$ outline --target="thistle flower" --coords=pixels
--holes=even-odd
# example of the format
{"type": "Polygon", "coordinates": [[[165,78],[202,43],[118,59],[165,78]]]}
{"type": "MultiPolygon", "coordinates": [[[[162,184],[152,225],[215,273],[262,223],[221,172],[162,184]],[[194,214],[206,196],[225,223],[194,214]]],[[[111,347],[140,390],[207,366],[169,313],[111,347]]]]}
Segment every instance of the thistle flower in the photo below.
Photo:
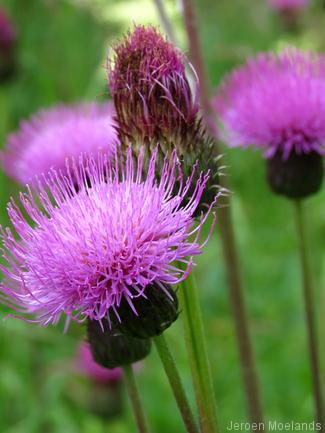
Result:
{"type": "Polygon", "coordinates": [[[0,82],[5,80],[9,78],[13,74],[15,66],[15,56],[16,42],[17,36],[15,27],[3,7],[0,7],[0,82]]]}
{"type": "Polygon", "coordinates": [[[45,325],[57,323],[62,315],[66,315],[68,320],[110,322],[112,316],[119,317],[118,310],[123,300],[127,301],[131,313],[141,317],[141,311],[136,310],[136,298],[143,296],[151,297],[148,290],[153,283],[166,292],[165,285],[174,285],[186,278],[192,267],[193,256],[200,254],[205,243],[199,244],[199,233],[213,205],[194,228],[193,215],[199,203],[209,176],[201,173],[191,198],[184,206],[184,198],[192,183],[195,167],[190,178],[180,184],[179,190],[175,193],[174,187],[179,176],[177,158],[175,152],[163,165],[160,181],[155,181],[156,150],[151,158],[147,175],[143,175],[143,152],[140,153],[136,164],[133,159],[131,149],[128,149],[125,163],[117,157],[111,163],[107,155],[99,154],[98,158],[85,157],[68,165],[67,177],[54,171],[37,182],[36,187],[19,196],[25,212],[12,200],[8,207],[8,213],[17,236],[9,228],[1,230],[4,249],[3,255],[6,265],[0,265],[5,278],[1,286],[2,299],[22,311],[23,316],[35,313],[37,322],[45,325]],[[186,267],[180,268],[175,261],[182,261],[186,267]],[[88,179],[93,187],[86,188],[88,179]]]}
{"type": "Polygon", "coordinates": [[[268,175],[273,178],[272,187],[275,191],[293,197],[302,197],[317,191],[321,185],[323,168],[321,156],[324,152],[325,134],[325,56],[293,49],[289,49],[278,55],[270,53],[258,55],[255,59],[250,59],[245,66],[240,67],[227,77],[221,85],[213,101],[215,109],[224,127],[223,138],[228,145],[246,147],[252,145],[264,151],[271,168],[276,163],[276,172],[268,175]],[[298,169],[297,160],[309,162],[300,164],[298,169]]]}
{"type": "Polygon", "coordinates": [[[273,9],[281,11],[284,10],[298,10],[303,8],[307,6],[310,2],[310,0],[269,0],[269,4],[273,9]]]}
{"type": "Polygon", "coordinates": [[[91,352],[90,345],[86,342],[82,342],[79,347],[76,362],[76,366],[78,370],[83,374],[89,377],[95,381],[101,384],[118,382],[122,379],[123,373],[120,368],[108,369],[103,367],[96,363],[91,352]]]}
{"type": "Polygon", "coordinates": [[[205,171],[209,169],[211,173],[210,179],[202,198],[202,202],[198,208],[199,212],[213,201],[217,187],[218,167],[213,151],[213,142],[207,135],[203,127],[198,104],[198,85],[193,95],[185,71],[185,57],[153,27],[136,26],[133,32],[129,32],[123,40],[114,47],[114,57],[109,68],[109,85],[116,109],[116,119],[121,143],[125,145],[132,144],[133,149],[137,153],[136,143],[145,144],[148,155],[158,145],[161,162],[166,155],[175,149],[182,163],[182,170],[186,175],[190,175],[193,165],[197,160],[200,170],[205,171]]]}
{"type": "Polygon", "coordinates": [[[6,147],[1,156],[3,166],[6,173],[18,181],[24,184],[36,175],[46,173],[52,168],[64,171],[66,158],[72,156],[76,157],[80,154],[96,152],[100,149],[110,155],[114,153],[117,141],[117,136],[112,118],[113,108],[110,103],[83,103],[78,105],[59,105],[47,110],[41,110],[27,121],[22,121],[18,131],[8,136],[6,147]]]}

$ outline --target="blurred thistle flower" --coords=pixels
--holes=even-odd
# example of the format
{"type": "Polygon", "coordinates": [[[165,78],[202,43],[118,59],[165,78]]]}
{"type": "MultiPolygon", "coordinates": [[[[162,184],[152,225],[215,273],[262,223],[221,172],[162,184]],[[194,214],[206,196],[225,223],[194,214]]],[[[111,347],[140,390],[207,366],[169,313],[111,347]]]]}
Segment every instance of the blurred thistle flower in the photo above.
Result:
{"type": "Polygon", "coordinates": [[[286,10],[298,10],[303,8],[307,6],[310,2],[310,0],[268,0],[270,5],[273,9],[281,11],[286,10]]]}
{"type": "Polygon", "coordinates": [[[83,341],[79,346],[76,361],[76,367],[79,372],[95,381],[100,384],[108,384],[120,381],[123,377],[123,373],[121,368],[108,369],[100,366],[94,359],[88,342],[83,341]]]}
{"type": "Polygon", "coordinates": [[[213,142],[207,135],[202,125],[198,102],[198,83],[193,94],[185,72],[185,58],[183,54],[161,35],[155,27],[136,26],[133,31],[128,33],[123,40],[115,45],[108,74],[110,91],[113,98],[116,110],[116,120],[121,143],[125,145],[131,144],[136,154],[140,145],[146,144],[146,153],[150,153],[158,145],[160,157],[158,162],[163,161],[166,154],[171,154],[175,148],[182,165],[182,170],[186,175],[190,175],[193,165],[197,160],[200,170],[205,171],[209,169],[211,173],[210,179],[202,198],[202,202],[198,208],[198,213],[213,201],[218,184],[218,170],[217,161],[213,152],[213,142]]]}
{"type": "Polygon", "coordinates": [[[221,85],[213,101],[215,109],[224,127],[223,139],[228,145],[246,147],[252,145],[265,151],[265,155],[268,159],[268,178],[274,191],[291,197],[304,197],[317,191],[321,185],[323,173],[322,155],[324,151],[325,137],[325,57],[311,52],[304,52],[294,49],[289,49],[277,55],[272,53],[261,54],[237,69],[227,77],[221,85]]]}
{"type": "Polygon", "coordinates": [[[112,118],[114,110],[111,103],[99,103],[91,102],[72,105],[58,105],[46,110],[44,109],[35,114],[28,120],[22,121],[18,131],[9,135],[5,149],[1,154],[2,164],[6,173],[13,178],[24,184],[35,176],[48,173],[51,168],[65,172],[65,166],[66,158],[71,156],[77,157],[82,153],[96,153],[100,150],[110,155],[114,153],[118,139],[112,118]]]}
{"type": "MultiPolygon", "coordinates": [[[[129,148],[124,162],[116,156],[113,163],[107,155],[99,154],[97,159],[85,156],[67,165],[67,177],[54,171],[36,182],[34,191],[28,187],[28,191],[20,195],[23,212],[13,200],[8,204],[8,213],[16,234],[10,229],[1,229],[5,265],[0,265],[5,278],[0,287],[3,301],[27,314],[36,314],[36,321],[43,325],[56,324],[62,315],[67,315],[67,326],[70,319],[81,321],[89,320],[101,324],[115,316],[119,318],[118,309],[124,299],[128,302],[130,315],[138,315],[140,321],[143,313],[137,309],[137,298],[142,296],[152,303],[150,286],[154,285],[171,298],[166,286],[173,285],[185,279],[191,270],[193,256],[200,254],[206,242],[199,244],[199,235],[214,203],[195,226],[193,215],[200,202],[209,175],[201,173],[195,186],[191,199],[184,205],[184,198],[191,186],[196,168],[194,167],[191,177],[182,181],[175,152],[164,164],[159,183],[155,178],[157,151],[153,152],[147,175],[143,175],[143,154],[141,150],[136,164],[129,148]],[[184,262],[185,268],[177,267],[176,261],[184,262]],[[175,182],[179,180],[179,189],[175,193],[175,182]],[[88,179],[93,187],[87,189],[88,179]]],[[[155,320],[160,321],[162,330],[167,328],[166,319],[171,317],[162,310],[155,320]]],[[[148,336],[156,333],[157,325],[150,329],[148,324],[148,336]]]]}
{"type": "Polygon", "coordinates": [[[9,17],[3,7],[0,6],[0,82],[5,81],[11,77],[14,72],[15,68],[16,56],[16,38],[17,40],[16,30],[14,25],[9,17]]]}

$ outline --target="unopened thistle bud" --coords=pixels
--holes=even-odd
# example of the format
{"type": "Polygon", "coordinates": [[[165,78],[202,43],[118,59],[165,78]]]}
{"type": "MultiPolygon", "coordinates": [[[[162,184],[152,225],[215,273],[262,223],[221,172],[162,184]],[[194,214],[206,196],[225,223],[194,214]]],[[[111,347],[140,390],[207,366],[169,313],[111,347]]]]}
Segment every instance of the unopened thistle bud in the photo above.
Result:
{"type": "Polygon", "coordinates": [[[187,142],[189,134],[196,128],[198,109],[197,99],[193,98],[189,83],[186,77],[183,55],[153,27],[136,26],[133,32],[129,32],[121,42],[115,45],[114,50],[115,55],[109,68],[109,85],[116,109],[119,133],[122,142],[149,144],[158,142],[169,147],[171,143],[187,142]]]}
{"type": "Polygon", "coordinates": [[[125,145],[131,144],[137,154],[139,146],[145,144],[149,154],[158,144],[161,162],[167,153],[171,154],[175,148],[182,165],[182,169],[185,174],[189,174],[197,160],[200,170],[210,169],[210,179],[198,210],[198,214],[213,201],[216,192],[218,181],[218,171],[217,162],[213,154],[213,142],[207,135],[203,127],[199,110],[197,89],[193,94],[185,72],[185,56],[160,34],[156,28],[152,27],[136,26],[133,32],[128,33],[124,39],[113,48],[115,54],[109,69],[109,85],[116,109],[116,120],[121,143],[125,145]]]}
{"type": "Polygon", "coordinates": [[[150,339],[139,339],[131,336],[123,335],[116,331],[106,319],[104,319],[100,322],[95,320],[88,320],[87,329],[88,340],[93,357],[96,362],[103,367],[111,369],[132,364],[143,359],[150,354],[151,344],[150,339]]]}

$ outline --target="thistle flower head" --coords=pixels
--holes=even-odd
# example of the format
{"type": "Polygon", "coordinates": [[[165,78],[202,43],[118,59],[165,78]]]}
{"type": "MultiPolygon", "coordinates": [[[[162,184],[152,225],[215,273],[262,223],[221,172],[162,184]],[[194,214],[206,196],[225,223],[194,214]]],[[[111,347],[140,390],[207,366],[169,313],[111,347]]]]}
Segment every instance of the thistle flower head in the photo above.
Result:
{"type": "Polygon", "coordinates": [[[215,109],[224,127],[224,140],[228,145],[246,147],[251,145],[265,150],[268,158],[280,152],[283,159],[287,159],[292,152],[299,154],[307,154],[312,152],[323,153],[325,140],[325,56],[293,49],[289,49],[277,55],[272,53],[262,54],[248,61],[246,65],[240,67],[227,77],[219,89],[213,101],[215,109]]]}
{"type": "Polygon", "coordinates": [[[117,142],[117,136],[112,118],[113,109],[110,103],[84,103],[77,105],[61,105],[45,110],[41,110],[27,121],[22,121],[18,131],[8,136],[6,147],[1,156],[3,166],[6,173],[10,176],[22,183],[26,183],[36,175],[46,173],[52,168],[65,171],[65,164],[66,158],[72,156],[76,157],[82,153],[89,153],[96,152],[100,149],[112,156],[117,142]]]}
{"type": "Polygon", "coordinates": [[[190,86],[185,74],[184,57],[176,48],[161,35],[155,27],[136,26],[133,31],[128,33],[124,39],[114,47],[114,55],[109,70],[109,85],[116,109],[118,126],[122,141],[135,141],[138,137],[142,143],[152,142],[156,143],[164,140],[168,143],[182,140],[187,136],[189,129],[195,122],[198,111],[197,97],[192,97],[190,86]]]}
{"type": "Polygon", "coordinates": [[[70,163],[67,176],[53,172],[38,182],[35,192],[29,188],[20,198],[24,213],[13,200],[8,207],[8,213],[17,236],[9,229],[1,229],[4,249],[3,256],[7,263],[1,266],[5,279],[1,287],[2,296],[6,302],[15,305],[26,313],[35,313],[39,322],[44,325],[58,322],[61,315],[77,320],[109,320],[112,313],[118,317],[118,308],[124,298],[135,314],[140,314],[132,303],[134,299],[144,295],[145,290],[152,282],[164,289],[164,285],[174,285],[184,279],[191,270],[193,256],[200,254],[203,245],[199,243],[199,234],[209,212],[194,226],[193,215],[199,203],[208,179],[208,174],[199,176],[190,200],[184,205],[184,198],[190,188],[193,176],[183,182],[179,181],[179,187],[175,192],[175,184],[179,176],[177,158],[175,152],[164,164],[159,182],[155,180],[156,150],[151,159],[147,175],[143,175],[143,151],[135,164],[129,148],[124,163],[117,156],[114,162],[109,162],[106,155],[101,154],[96,158],[84,157],[77,163],[70,163]],[[186,264],[185,269],[180,269],[175,262],[180,260],[186,264]],[[93,187],[87,189],[88,179],[93,187]]]}
{"type": "Polygon", "coordinates": [[[100,366],[93,358],[89,344],[86,342],[82,342],[79,347],[76,362],[76,367],[78,371],[99,383],[106,383],[117,382],[121,380],[123,375],[122,370],[119,368],[110,369],[100,366]]]}
{"type": "Polygon", "coordinates": [[[301,9],[305,7],[309,4],[310,0],[269,0],[269,4],[273,9],[281,11],[284,10],[297,10],[301,9]]]}

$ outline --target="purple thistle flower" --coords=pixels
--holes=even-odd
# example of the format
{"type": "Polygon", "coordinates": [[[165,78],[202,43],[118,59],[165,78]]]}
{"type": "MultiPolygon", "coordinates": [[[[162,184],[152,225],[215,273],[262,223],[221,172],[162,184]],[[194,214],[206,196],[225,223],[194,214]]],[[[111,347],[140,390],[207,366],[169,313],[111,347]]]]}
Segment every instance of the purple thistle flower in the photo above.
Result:
{"type": "Polygon", "coordinates": [[[261,54],[236,70],[225,79],[214,99],[214,106],[224,127],[224,140],[228,145],[246,147],[250,145],[263,149],[268,160],[268,180],[273,191],[291,198],[303,198],[318,191],[322,183],[323,171],[322,155],[324,151],[325,137],[325,57],[322,55],[291,49],[276,55],[272,53],[261,54]]]}
{"type": "Polygon", "coordinates": [[[284,10],[298,10],[303,8],[307,6],[310,2],[310,0],[269,0],[269,4],[273,9],[281,11],[284,10]]]}
{"type": "Polygon", "coordinates": [[[139,138],[142,143],[153,142],[155,147],[158,141],[162,144],[164,138],[168,142],[179,143],[180,139],[184,141],[196,124],[198,111],[198,105],[197,94],[193,98],[189,83],[186,77],[183,55],[152,26],[136,26],[133,31],[128,33],[124,39],[115,45],[113,58],[108,73],[110,91],[115,105],[121,141],[132,142],[139,138]]]}
{"type": "Polygon", "coordinates": [[[16,39],[17,39],[16,30],[14,25],[9,17],[3,7],[0,7],[0,81],[4,81],[14,73],[15,63],[16,39]]]}
{"type": "Polygon", "coordinates": [[[101,150],[111,155],[113,154],[118,140],[113,121],[113,106],[109,103],[83,103],[78,105],[59,105],[49,109],[39,111],[27,121],[22,121],[18,131],[8,136],[6,147],[1,156],[3,166],[6,173],[10,176],[22,183],[26,183],[36,175],[46,173],[52,168],[64,171],[66,158],[71,156],[76,157],[83,153],[89,153],[101,150]]]}
{"type": "Polygon", "coordinates": [[[89,344],[86,342],[82,342],[79,347],[79,348],[76,360],[76,366],[79,371],[99,383],[106,383],[117,382],[121,380],[123,375],[121,368],[108,369],[101,366],[94,360],[89,344]]]}
{"type": "Polygon", "coordinates": [[[247,64],[238,68],[226,78],[220,87],[213,101],[215,109],[225,129],[223,136],[225,142],[231,146],[239,146],[246,147],[250,145],[266,150],[266,156],[270,157],[280,152],[284,160],[293,152],[300,154],[307,154],[311,152],[323,153],[325,140],[325,56],[293,49],[289,49],[278,55],[272,53],[260,54],[255,58],[248,60],[247,64]]]}
{"type": "Polygon", "coordinates": [[[134,300],[144,294],[145,289],[154,283],[164,289],[164,284],[177,284],[187,276],[191,269],[193,256],[200,254],[205,243],[199,244],[199,234],[212,206],[195,227],[193,215],[199,203],[209,176],[201,174],[195,186],[191,199],[184,205],[184,198],[190,188],[195,170],[185,182],[179,181],[179,188],[175,192],[175,185],[180,175],[175,152],[163,166],[160,181],[155,180],[156,150],[151,158],[147,175],[143,177],[143,151],[139,156],[136,164],[133,159],[131,149],[128,149],[124,164],[117,156],[112,163],[106,155],[99,154],[98,158],[81,157],[78,164],[74,160],[68,167],[66,177],[54,171],[36,182],[36,188],[20,195],[23,212],[13,200],[8,206],[8,213],[17,236],[9,228],[1,230],[6,265],[0,265],[5,277],[1,287],[3,301],[26,314],[36,314],[36,321],[44,325],[58,322],[62,315],[67,315],[67,325],[70,320],[110,321],[111,313],[118,315],[118,307],[125,298],[136,315],[134,300]],[[185,270],[178,267],[177,261],[185,263],[185,270]],[[86,188],[88,179],[93,187],[86,188]]]}

